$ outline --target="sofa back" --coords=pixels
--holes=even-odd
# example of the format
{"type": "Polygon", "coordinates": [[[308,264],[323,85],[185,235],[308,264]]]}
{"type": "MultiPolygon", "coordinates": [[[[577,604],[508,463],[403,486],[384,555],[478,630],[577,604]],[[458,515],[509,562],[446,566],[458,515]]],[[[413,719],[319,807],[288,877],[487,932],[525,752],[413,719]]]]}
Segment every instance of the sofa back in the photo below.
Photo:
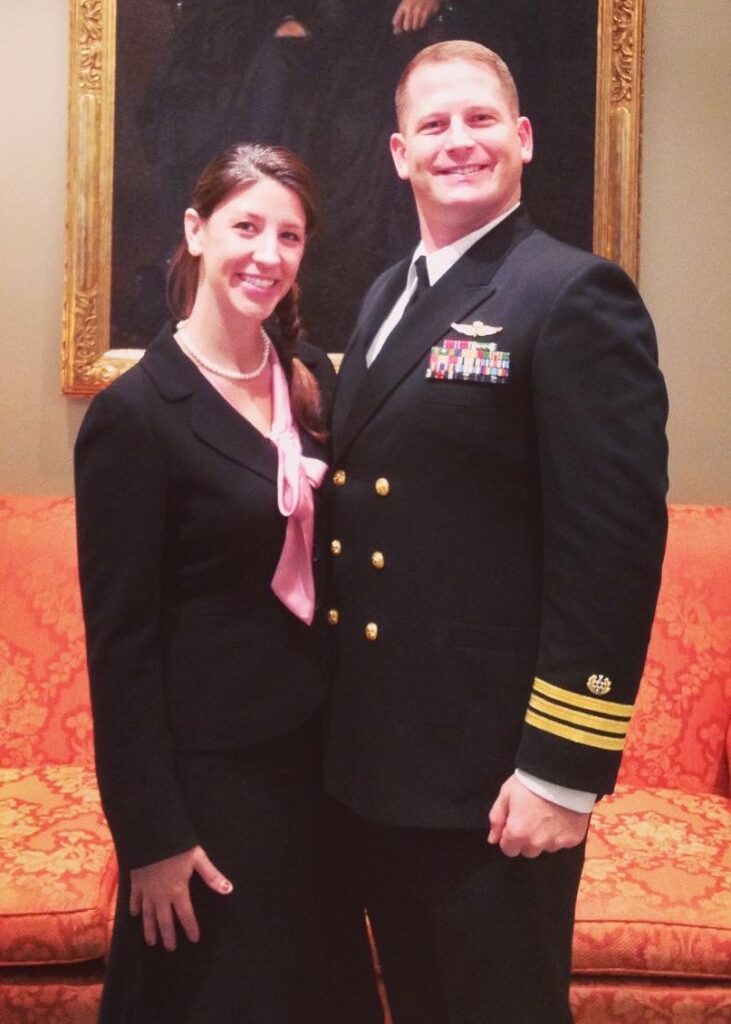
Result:
{"type": "MultiPolygon", "coordinates": [[[[731,758],[731,508],[671,505],[668,545],[659,600],[644,674],[620,772],[620,782],[640,786],[680,788],[689,791],[729,794],[729,762],[731,758]]],[[[0,497],[0,766],[22,767],[40,763],[93,763],[93,741],[77,570],[73,498],[0,497]]]]}
{"type": "Polygon", "coordinates": [[[20,496],[0,498],[0,767],[25,767],[40,764],[92,764],[92,732],[82,619],[77,573],[74,507],[73,498],[20,496]]]}
{"type": "Polygon", "coordinates": [[[645,670],[627,740],[619,781],[633,786],[674,788],[690,791],[729,795],[729,762],[731,758],[731,508],[671,505],[668,543],[657,610],[645,670]]]}

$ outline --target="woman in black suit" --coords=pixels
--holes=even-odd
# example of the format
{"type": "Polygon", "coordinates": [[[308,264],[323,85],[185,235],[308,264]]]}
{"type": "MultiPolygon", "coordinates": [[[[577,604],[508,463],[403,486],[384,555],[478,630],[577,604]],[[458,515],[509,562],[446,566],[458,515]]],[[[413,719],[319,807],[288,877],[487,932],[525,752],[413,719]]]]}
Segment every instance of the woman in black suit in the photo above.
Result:
{"type": "Polygon", "coordinates": [[[93,399],[75,446],[79,555],[101,795],[120,861],[120,896],[100,1020],[109,1024],[319,1024],[327,1016],[316,990],[315,893],[319,806],[317,716],[325,688],[313,578],[314,493],[326,469],[320,398],[331,390],[333,373],[325,354],[298,342],[297,271],[315,216],[312,179],[297,157],[278,147],[232,146],[211,163],[198,181],[171,276],[171,300],[182,321],[163,330],[136,366],[93,399]],[[262,325],[273,314],[278,330],[270,336],[262,325]]]}

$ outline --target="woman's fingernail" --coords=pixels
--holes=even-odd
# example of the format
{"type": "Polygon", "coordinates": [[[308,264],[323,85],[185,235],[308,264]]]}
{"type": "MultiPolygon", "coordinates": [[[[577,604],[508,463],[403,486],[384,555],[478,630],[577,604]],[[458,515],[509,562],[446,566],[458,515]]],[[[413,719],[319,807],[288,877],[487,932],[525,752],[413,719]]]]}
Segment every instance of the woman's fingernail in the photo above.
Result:
{"type": "Polygon", "coordinates": [[[230,893],[232,891],[233,887],[230,881],[224,879],[220,884],[220,889],[221,893],[226,894],[230,893]]]}

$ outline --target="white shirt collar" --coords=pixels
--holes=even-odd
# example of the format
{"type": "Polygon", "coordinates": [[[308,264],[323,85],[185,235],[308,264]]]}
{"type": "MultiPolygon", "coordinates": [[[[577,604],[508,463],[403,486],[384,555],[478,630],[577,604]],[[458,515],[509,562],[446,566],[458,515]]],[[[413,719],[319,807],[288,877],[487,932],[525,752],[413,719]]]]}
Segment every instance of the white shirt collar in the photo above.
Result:
{"type": "Polygon", "coordinates": [[[511,214],[520,204],[516,203],[511,209],[474,231],[427,255],[421,242],[414,251],[407,275],[406,285],[389,313],[377,331],[366,352],[366,363],[369,367],[378,355],[396,325],[400,321],[412,293],[416,286],[416,273],[413,262],[421,255],[426,255],[427,272],[431,286],[447,272],[469,248],[511,214]]]}
{"type": "Polygon", "coordinates": [[[419,243],[413,254],[407,277],[406,291],[410,292],[414,285],[416,274],[414,267],[415,260],[421,255],[426,255],[426,265],[430,285],[434,284],[466,253],[468,249],[516,210],[520,204],[519,201],[507,211],[477,229],[447,245],[428,254],[425,253],[423,242],[419,243]]]}

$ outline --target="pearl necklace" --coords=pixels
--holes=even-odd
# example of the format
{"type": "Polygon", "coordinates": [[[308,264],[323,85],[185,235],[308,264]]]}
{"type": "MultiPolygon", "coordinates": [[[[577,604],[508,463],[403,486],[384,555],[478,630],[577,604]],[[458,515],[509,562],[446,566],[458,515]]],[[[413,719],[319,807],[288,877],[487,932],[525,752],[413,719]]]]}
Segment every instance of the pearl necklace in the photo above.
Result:
{"type": "Polygon", "coordinates": [[[259,377],[265,369],[269,360],[271,340],[262,327],[261,336],[263,340],[263,354],[261,362],[255,370],[248,372],[235,371],[221,366],[205,357],[184,335],[184,320],[177,325],[177,331],[174,335],[175,339],[194,362],[204,369],[217,376],[233,381],[248,381],[259,377]]]}

